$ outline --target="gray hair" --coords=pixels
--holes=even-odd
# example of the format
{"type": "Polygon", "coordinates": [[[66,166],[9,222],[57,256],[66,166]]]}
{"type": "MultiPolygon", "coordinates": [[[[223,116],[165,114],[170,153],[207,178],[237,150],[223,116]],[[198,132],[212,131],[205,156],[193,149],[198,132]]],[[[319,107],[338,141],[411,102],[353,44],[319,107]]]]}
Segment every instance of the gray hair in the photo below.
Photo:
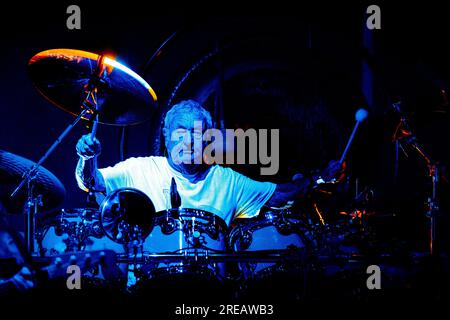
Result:
{"type": "Polygon", "coordinates": [[[203,108],[201,104],[193,100],[184,100],[172,106],[172,107],[166,114],[164,120],[164,125],[163,130],[168,129],[168,125],[173,121],[173,119],[180,115],[187,114],[192,114],[198,116],[201,120],[205,122],[206,126],[205,130],[212,128],[212,118],[210,112],[203,108]]]}

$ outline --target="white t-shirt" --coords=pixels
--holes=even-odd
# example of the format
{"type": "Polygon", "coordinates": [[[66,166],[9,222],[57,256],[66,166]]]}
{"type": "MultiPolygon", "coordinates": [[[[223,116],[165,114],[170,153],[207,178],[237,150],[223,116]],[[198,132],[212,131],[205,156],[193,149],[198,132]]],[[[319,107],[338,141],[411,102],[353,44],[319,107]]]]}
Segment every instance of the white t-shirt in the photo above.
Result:
{"type": "Polygon", "coordinates": [[[179,172],[172,168],[165,157],[146,157],[130,158],[111,167],[99,169],[105,181],[106,190],[107,194],[119,188],[127,187],[139,189],[151,198],[157,212],[170,208],[170,195],[168,200],[167,198],[173,176],[181,199],[181,207],[199,209],[215,214],[223,219],[229,225],[234,218],[247,218],[256,216],[261,208],[269,199],[275,190],[276,185],[272,183],[255,181],[230,169],[217,165],[212,166],[204,179],[194,183],[191,182],[179,172]]]}

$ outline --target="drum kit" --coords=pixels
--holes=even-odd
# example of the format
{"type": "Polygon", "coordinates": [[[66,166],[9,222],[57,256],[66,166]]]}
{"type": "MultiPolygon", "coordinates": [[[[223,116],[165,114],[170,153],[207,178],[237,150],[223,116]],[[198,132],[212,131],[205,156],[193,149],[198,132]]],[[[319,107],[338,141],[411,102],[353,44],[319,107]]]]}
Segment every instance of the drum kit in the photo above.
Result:
{"type": "MultiPolygon", "coordinates": [[[[320,218],[312,220],[289,207],[262,210],[257,218],[239,219],[229,226],[215,214],[194,208],[175,208],[157,212],[151,200],[141,191],[131,188],[118,189],[105,198],[99,209],[86,208],[62,209],[56,215],[44,216],[42,212],[48,212],[61,207],[66,193],[64,186],[55,176],[43,167],[43,163],[78,122],[87,120],[95,137],[97,123],[112,125],[130,125],[146,121],[156,107],[157,96],[153,90],[140,76],[110,57],[78,50],[55,49],[38,53],[29,62],[29,72],[36,88],[47,100],[75,117],[75,121],[63,132],[40,160],[36,163],[5,151],[0,151],[1,201],[10,213],[23,213],[27,220],[24,234],[29,253],[36,258],[51,257],[71,253],[86,253],[104,250],[115,252],[115,262],[127,274],[129,290],[140,287],[152,281],[180,276],[246,283],[258,279],[266,279],[281,274],[303,274],[304,270],[317,268],[321,250],[329,247],[326,240],[330,238],[329,226],[316,207],[315,216],[320,218]]],[[[352,139],[359,124],[366,115],[361,111],[358,115],[352,139]]],[[[350,145],[350,140],[341,162],[350,145]]]]}

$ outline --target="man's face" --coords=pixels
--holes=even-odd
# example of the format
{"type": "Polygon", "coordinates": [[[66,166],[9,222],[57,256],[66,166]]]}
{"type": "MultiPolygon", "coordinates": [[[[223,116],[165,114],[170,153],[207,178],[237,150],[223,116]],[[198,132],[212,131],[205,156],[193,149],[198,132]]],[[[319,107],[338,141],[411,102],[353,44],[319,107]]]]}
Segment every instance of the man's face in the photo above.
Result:
{"type": "Polygon", "coordinates": [[[205,124],[200,117],[190,114],[176,116],[166,127],[165,136],[166,146],[170,160],[176,165],[189,172],[195,171],[203,161],[203,131],[205,127],[205,124]]]}

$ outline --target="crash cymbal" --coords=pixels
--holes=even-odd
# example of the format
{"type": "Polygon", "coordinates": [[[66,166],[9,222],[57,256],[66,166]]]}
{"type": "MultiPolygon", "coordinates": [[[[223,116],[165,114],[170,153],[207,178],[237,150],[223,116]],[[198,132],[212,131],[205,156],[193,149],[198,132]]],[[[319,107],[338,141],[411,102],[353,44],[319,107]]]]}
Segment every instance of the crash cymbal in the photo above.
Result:
{"type": "MultiPolygon", "coordinates": [[[[22,177],[35,163],[23,157],[1,150],[0,151],[0,200],[9,213],[19,213],[23,212],[23,208],[26,203],[26,188],[24,188],[13,198],[10,197],[11,193],[22,179],[22,177]]],[[[61,205],[64,201],[66,192],[63,185],[56,176],[46,169],[41,166],[38,167],[34,182],[34,195],[42,195],[43,206],[39,210],[43,212],[47,212],[61,205]]]]}
{"type": "Polygon", "coordinates": [[[100,60],[100,55],[93,53],[79,50],[67,49],[53,49],[38,53],[30,59],[28,66],[30,76],[36,88],[45,98],[58,107],[75,116],[79,115],[81,111],[81,105],[87,94],[88,88],[92,86],[94,79],[97,89],[97,103],[100,108],[98,120],[100,123],[114,125],[128,125],[137,124],[148,120],[156,106],[157,97],[154,91],[147,82],[134,72],[122,64],[107,56],[100,60]],[[103,70],[98,65],[102,59],[104,70],[99,82],[98,70],[103,70]]]}

